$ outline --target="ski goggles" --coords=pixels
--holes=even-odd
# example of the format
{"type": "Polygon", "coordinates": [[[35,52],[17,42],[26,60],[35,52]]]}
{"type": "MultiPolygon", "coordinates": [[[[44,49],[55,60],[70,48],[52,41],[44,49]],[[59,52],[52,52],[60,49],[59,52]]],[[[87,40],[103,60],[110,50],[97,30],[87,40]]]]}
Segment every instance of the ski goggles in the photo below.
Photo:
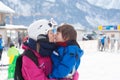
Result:
{"type": "Polygon", "coordinates": [[[51,30],[53,31],[52,32],[55,34],[57,33],[57,29],[55,28],[51,30]]]}

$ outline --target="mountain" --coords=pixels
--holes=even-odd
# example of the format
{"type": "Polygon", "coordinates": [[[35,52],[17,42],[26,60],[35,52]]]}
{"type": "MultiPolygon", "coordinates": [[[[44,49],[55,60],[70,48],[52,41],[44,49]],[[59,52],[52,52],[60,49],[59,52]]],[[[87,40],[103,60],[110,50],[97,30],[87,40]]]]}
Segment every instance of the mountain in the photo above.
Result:
{"type": "MultiPolygon", "coordinates": [[[[119,3],[120,5],[120,0],[2,0],[2,2],[14,10],[15,10],[16,13],[13,18],[13,24],[24,25],[29,26],[29,24],[36,20],[43,18],[45,18],[50,19],[51,17],[55,19],[58,23],[58,24],[62,23],[79,24],[80,24],[80,26],[85,28],[86,29],[95,29],[100,25],[116,25],[120,24],[120,20],[119,18],[120,14],[120,10],[119,3]]],[[[9,19],[10,18],[7,18],[7,22],[9,19]]]]}

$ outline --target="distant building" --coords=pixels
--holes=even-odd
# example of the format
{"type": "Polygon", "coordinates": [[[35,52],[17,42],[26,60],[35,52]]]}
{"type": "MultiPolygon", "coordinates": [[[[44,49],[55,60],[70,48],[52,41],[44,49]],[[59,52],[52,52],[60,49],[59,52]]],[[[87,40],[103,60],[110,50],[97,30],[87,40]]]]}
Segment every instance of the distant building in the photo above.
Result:
{"type": "Polygon", "coordinates": [[[10,24],[12,24],[12,17],[14,13],[15,15],[15,11],[10,8],[4,4],[0,1],[0,26],[5,26],[6,22],[5,23],[6,16],[9,16],[10,18],[10,24]]]}
{"type": "Polygon", "coordinates": [[[12,42],[16,44],[17,45],[18,45],[19,39],[20,37],[22,41],[22,39],[26,36],[27,36],[27,27],[20,25],[8,25],[4,26],[0,26],[0,35],[1,33],[4,40],[6,46],[9,46],[10,42],[12,42]]]}
{"type": "Polygon", "coordinates": [[[80,41],[82,40],[83,36],[84,32],[85,34],[85,29],[75,28],[77,32],[77,40],[80,41]]]}
{"type": "Polygon", "coordinates": [[[78,24],[75,24],[73,25],[75,29],[77,32],[77,40],[80,41],[82,40],[83,36],[83,35],[85,32],[86,31],[82,25],[78,24]]]}
{"type": "Polygon", "coordinates": [[[110,37],[112,36],[110,35],[115,35],[116,40],[117,39],[120,39],[120,25],[108,25],[104,26],[98,26],[98,30],[102,33],[110,37]]]}
{"type": "Polygon", "coordinates": [[[27,27],[20,25],[12,25],[12,17],[15,13],[16,12],[4,4],[0,1],[0,34],[2,35],[4,42],[6,46],[9,46],[10,41],[11,42],[18,43],[18,39],[21,38],[21,39],[27,35],[27,27]],[[9,15],[10,20],[10,24],[7,25],[5,21],[7,20],[5,20],[7,15],[8,17],[9,15]]]}

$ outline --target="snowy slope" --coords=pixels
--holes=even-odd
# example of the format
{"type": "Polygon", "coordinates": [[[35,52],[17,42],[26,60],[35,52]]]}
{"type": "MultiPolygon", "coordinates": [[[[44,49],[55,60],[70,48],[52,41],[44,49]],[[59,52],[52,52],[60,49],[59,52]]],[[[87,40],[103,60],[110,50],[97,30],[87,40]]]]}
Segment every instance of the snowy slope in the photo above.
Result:
{"type": "Polygon", "coordinates": [[[120,80],[120,75],[119,77],[120,73],[120,63],[119,65],[120,59],[120,52],[114,51],[116,52],[101,52],[97,51],[97,41],[83,41],[85,42],[80,42],[81,48],[84,49],[85,52],[81,60],[81,64],[78,70],[80,75],[79,80],[120,80]]]}

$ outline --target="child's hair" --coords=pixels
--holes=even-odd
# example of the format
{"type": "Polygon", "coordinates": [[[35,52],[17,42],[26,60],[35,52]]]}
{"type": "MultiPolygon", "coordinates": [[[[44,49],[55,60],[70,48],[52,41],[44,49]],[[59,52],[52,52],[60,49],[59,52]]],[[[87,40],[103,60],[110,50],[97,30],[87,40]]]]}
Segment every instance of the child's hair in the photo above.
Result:
{"type": "Polygon", "coordinates": [[[77,36],[77,32],[76,31],[73,27],[73,26],[68,24],[64,24],[62,25],[57,28],[57,32],[61,32],[62,34],[63,39],[65,40],[69,39],[67,40],[76,40],[77,36]]]}

